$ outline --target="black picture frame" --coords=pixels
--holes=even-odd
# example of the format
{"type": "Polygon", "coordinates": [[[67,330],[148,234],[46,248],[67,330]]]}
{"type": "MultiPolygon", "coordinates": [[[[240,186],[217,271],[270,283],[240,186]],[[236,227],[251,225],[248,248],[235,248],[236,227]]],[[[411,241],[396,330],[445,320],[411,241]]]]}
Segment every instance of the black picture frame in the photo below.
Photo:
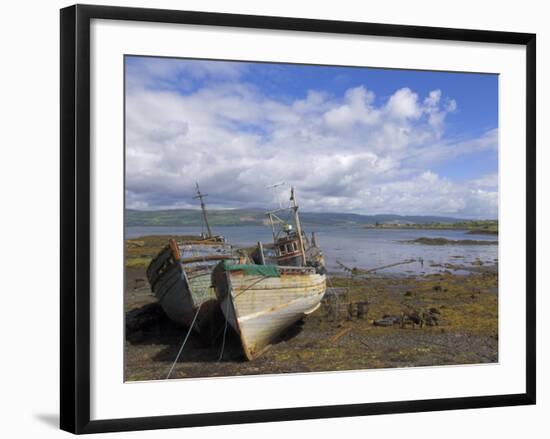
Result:
{"type": "Polygon", "coordinates": [[[60,363],[60,429],[79,434],[104,432],[248,423],[395,413],[432,411],[535,404],[536,398],[536,280],[535,176],[536,114],[536,34],[352,22],[167,10],[81,5],[75,5],[60,10],[60,58],[61,204],[61,236],[60,363]],[[90,420],[90,133],[90,23],[92,19],[123,20],[310,32],[316,32],[456,41],[510,44],[526,46],[526,145],[527,149],[526,272],[526,392],[515,394],[390,402],[276,409],[217,413],[188,414],[120,419],[90,420]]]}

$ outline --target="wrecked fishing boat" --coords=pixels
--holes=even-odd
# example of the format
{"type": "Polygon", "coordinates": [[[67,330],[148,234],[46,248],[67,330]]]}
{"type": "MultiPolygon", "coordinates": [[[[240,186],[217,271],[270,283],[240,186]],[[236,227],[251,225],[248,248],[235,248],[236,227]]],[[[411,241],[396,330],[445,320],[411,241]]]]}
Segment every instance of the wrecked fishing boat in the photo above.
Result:
{"type": "Polygon", "coordinates": [[[293,324],[318,309],[326,289],[326,277],[323,257],[314,237],[309,241],[301,228],[298,211],[293,189],[291,189],[290,207],[267,213],[272,227],[274,243],[271,254],[265,251],[261,242],[252,255],[253,263],[235,263],[228,260],[218,263],[212,274],[212,281],[223,313],[227,322],[239,335],[244,353],[249,361],[260,355],[287,329],[293,324]],[[280,211],[289,211],[293,218],[294,226],[280,219],[277,215],[280,211]],[[281,225],[280,230],[276,230],[275,224],[281,225]]]}
{"type": "Polygon", "coordinates": [[[200,333],[207,332],[206,328],[213,330],[212,320],[215,313],[219,308],[216,295],[211,283],[211,272],[220,261],[234,261],[235,255],[233,247],[227,243],[223,237],[213,235],[208,219],[204,199],[207,195],[201,193],[197,184],[197,194],[194,198],[200,198],[203,221],[207,232],[195,240],[177,243],[174,239],[170,239],[168,243],[151,262],[147,269],[147,276],[150,286],[168,317],[177,323],[191,328],[200,333]]]}

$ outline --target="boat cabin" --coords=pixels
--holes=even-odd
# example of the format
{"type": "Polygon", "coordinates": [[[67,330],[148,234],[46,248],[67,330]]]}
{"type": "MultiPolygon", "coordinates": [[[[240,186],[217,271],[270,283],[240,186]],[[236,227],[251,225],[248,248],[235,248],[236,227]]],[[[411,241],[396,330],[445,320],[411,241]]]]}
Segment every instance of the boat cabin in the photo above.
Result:
{"type": "Polygon", "coordinates": [[[286,225],[284,229],[285,235],[282,237],[276,240],[275,246],[278,265],[291,266],[301,266],[305,265],[304,257],[299,237],[297,232],[293,231],[291,225],[286,225]]]}

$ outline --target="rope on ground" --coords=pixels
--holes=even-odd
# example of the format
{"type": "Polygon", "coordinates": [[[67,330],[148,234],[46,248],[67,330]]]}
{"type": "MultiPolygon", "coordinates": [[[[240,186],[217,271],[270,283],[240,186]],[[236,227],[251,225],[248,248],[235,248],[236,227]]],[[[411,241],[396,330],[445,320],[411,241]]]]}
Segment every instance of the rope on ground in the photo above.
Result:
{"type": "Polygon", "coordinates": [[[225,323],[222,340],[222,344],[219,356],[217,361],[219,362],[221,361],[223,357],[226,339],[226,335],[228,326],[228,320],[227,316],[229,308],[229,304],[230,300],[228,296],[226,299],[226,304],[225,323]]]}
{"type": "Polygon", "coordinates": [[[175,360],[172,365],[165,379],[169,379],[177,363],[186,343],[189,337],[199,314],[202,303],[201,303],[197,309],[197,310],[183,342],[177,355],[175,360]]]}

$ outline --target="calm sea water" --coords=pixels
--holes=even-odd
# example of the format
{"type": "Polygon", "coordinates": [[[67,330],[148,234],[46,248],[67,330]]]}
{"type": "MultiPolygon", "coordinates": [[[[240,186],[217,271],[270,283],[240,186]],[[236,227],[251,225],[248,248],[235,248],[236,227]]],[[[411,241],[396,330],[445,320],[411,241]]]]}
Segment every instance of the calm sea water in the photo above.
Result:
{"type": "MultiPolygon", "coordinates": [[[[375,268],[412,259],[423,258],[423,264],[418,261],[383,269],[378,273],[399,275],[410,274],[435,273],[441,271],[442,267],[432,267],[433,264],[444,264],[469,265],[478,259],[491,265],[498,261],[498,245],[446,245],[436,246],[406,243],[402,242],[422,237],[451,239],[458,240],[464,239],[497,241],[497,235],[474,235],[458,230],[429,230],[367,229],[356,227],[326,226],[306,226],[306,232],[316,232],[318,245],[324,252],[328,270],[332,272],[341,272],[338,261],[347,266],[368,269],[375,268]]],[[[272,242],[271,228],[264,226],[236,226],[232,227],[215,227],[215,233],[225,236],[227,241],[238,246],[251,246],[260,241],[264,243],[272,242]]],[[[126,227],[126,238],[157,234],[199,235],[202,227],[126,227]]]]}

